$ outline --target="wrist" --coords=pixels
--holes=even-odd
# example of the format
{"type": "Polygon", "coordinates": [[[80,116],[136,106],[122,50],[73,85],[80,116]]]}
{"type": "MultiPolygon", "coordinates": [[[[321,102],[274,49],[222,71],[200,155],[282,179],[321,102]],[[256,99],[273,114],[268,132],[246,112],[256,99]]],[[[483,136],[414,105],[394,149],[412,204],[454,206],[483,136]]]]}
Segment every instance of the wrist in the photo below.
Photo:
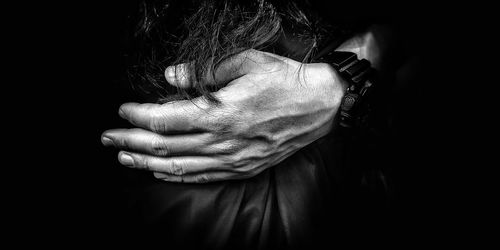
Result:
{"type": "Polygon", "coordinates": [[[348,82],[340,76],[336,70],[328,63],[314,63],[310,64],[313,69],[311,73],[315,75],[317,79],[315,83],[319,98],[323,98],[327,100],[324,101],[332,102],[330,106],[338,108],[349,86],[348,82]]]}
{"type": "Polygon", "coordinates": [[[329,53],[321,59],[329,63],[338,74],[338,79],[345,79],[348,86],[347,90],[344,92],[344,96],[341,104],[340,119],[341,126],[349,128],[354,127],[359,127],[364,116],[363,112],[367,112],[370,108],[366,100],[372,91],[374,82],[377,77],[376,70],[374,70],[368,60],[364,59],[359,60],[354,52],[334,51],[329,53]]]}

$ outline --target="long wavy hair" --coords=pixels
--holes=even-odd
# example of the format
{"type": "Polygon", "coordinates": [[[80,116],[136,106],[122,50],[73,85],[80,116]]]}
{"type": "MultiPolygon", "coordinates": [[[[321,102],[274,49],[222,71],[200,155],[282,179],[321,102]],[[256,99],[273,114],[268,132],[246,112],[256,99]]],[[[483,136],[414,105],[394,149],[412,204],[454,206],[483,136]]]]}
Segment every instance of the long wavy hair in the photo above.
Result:
{"type": "MultiPolygon", "coordinates": [[[[314,62],[315,54],[323,48],[338,45],[355,32],[363,28],[363,24],[341,23],[334,24],[323,21],[319,15],[314,12],[307,0],[288,1],[284,0],[196,0],[147,0],[141,3],[139,19],[135,28],[132,50],[133,59],[129,74],[131,82],[146,93],[149,98],[161,103],[173,100],[188,99],[199,96],[205,96],[209,100],[216,102],[218,101],[210,94],[224,85],[206,85],[203,77],[209,72],[213,73],[218,66],[233,55],[249,49],[254,49],[273,53],[306,63],[314,62]],[[194,87],[190,89],[179,89],[167,83],[164,74],[166,67],[182,63],[190,63],[190,77],[194,87]],[[291,38],[308,48],[304,51],[293,51],[279,43],[291,38]]],[[[372,166],[374,157],[365,157],[377,155],[383,148],[377,146],[385,135],[385,129],[378,129],[369,128],[360,136],[347,139],[347,148],[353,148],[356,144],[356,149],[347,149],[346,157],[348,164],[358,166],[348,171],[354,171],[352,179],[356,186],[361,182],[371,190],[383,190],[384,196],[388,195],[386,177],[378,168],[363,169],[363,166],[372,166]]],[[[387,115],[378,113],[375,126],[385,128],[387,115]]]]}
{"type": "Polygon", "coordinates": [[[208,100],[218,101],[210,94],[224,85],[206,85],[203,76],[209,72],[213,73],[218,66],[233,55],[249,49],[254,49],[274,53],[307,63],[312,61],[315,54],[322,44],[334,37],[342,37],[352,29],[346,25],[328,25],[310,8],[308,1],[262,0],[197,0],[178,1],[172,0],[142,1],[140,8],[140,18],[134,34],[133,62],[129,74],[133,83],[148,94],[156,96],[158,102],[163,102],[179,99],[187,99],[198,96],[206,96],[208,100]],[[164,71],[167,66],[190,62],[190,79],[194,84],[192,89],[177,89],[169,85],[164,78],[164,71]],[[278,44],[285,39],[294,39],[307,47],[306,51],[289,51],[278,44]]]}

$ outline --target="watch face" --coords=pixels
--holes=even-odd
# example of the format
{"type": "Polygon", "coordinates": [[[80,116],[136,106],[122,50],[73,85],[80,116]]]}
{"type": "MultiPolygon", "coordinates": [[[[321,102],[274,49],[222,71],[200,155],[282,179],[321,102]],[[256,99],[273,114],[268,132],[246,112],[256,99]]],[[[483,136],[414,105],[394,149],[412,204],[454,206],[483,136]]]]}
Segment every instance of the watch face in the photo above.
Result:
{"type": "Polygon", "coordinates": [[[351,94],[347,94],[344,98],[342,106],[342,109],[346,111],[350,110],[354,105],[356,100],[356,98],[355,96],[351,94]]]}

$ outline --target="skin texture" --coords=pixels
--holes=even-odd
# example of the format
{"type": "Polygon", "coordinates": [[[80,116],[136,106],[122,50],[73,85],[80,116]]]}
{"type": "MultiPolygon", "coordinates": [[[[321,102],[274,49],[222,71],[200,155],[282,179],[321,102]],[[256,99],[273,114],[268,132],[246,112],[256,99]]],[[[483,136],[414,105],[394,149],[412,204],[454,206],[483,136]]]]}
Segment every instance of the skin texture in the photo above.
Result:
{"type": "MultiPolygon", "coordinates": [[[[328,64],[305,64],[273,54],[254,50],[248,50],[237,55],[223,63],[215,72],[215,80],[211,73],[207,78],[208,84],[224,83],[228,85],[213,94],[221,103],[210,102],[202,97],[191,100],[176,101],[163,104],[149,104],[127,103],[122,105],[119,110],[120,116],[139,128],[127,129],[114,129],[103,132],[102,143],[107,146],[114,146],[122,150],[118,157],[120,163],[128,167],[154,171],[156,177],[167,181],[197,183],[236,179],[249,178],[280,162],[298,150],[330,132],[345,89],[346,84],[328,64]]],[[[170,84],[183,88],[191,87],[186,64],[166,68],[165,77],[170,84]]]]}

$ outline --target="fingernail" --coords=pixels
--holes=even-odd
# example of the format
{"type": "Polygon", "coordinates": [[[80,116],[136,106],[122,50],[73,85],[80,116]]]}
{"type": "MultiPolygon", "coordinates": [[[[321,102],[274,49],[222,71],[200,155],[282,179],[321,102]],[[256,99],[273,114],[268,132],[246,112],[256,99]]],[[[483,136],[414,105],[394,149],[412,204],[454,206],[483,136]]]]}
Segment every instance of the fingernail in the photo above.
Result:
{"type": "Polygon", "coordinates": [[[114,144],[113,140],[110,139],[110,138],[103,136],[101,139],[102,144],[105,146],[114,146],[114,144]]]}
{"type": "Polygon", "coordinates": [[[119,159],[120,163],[124,165],[134,165],[134,163],[133,159],[129,154],[125,153],[121,153],[119,159]]]}
{"type": "Polygon", "coordinates": [[[175,81],[175,67],[173,66],[169,66],[169,68],[168,66],[166,70],[165,68],[165,80],[166,78],[169,83],[174,83],[175,81]]]}
{"type": "Polygon", "coordinates": [[[175,67],[171,66],[170,66],[166,68],[165,72],[165,76],[167,79],[168,80],[174,80],[175,78],[175,67]]]}
{"type": "Polygon", "coordinates": [[[125,113],[122,108],[120,108],[118,114],[119,112],[119,116],[123,118],[125,118],[125,113]]]}
{"type": "Polygon", "coordinates": [[[168,178],[169,176],[165,174],[157,172],[154,172],[154,177],[158,179],[168,180],[168,178]]]}

